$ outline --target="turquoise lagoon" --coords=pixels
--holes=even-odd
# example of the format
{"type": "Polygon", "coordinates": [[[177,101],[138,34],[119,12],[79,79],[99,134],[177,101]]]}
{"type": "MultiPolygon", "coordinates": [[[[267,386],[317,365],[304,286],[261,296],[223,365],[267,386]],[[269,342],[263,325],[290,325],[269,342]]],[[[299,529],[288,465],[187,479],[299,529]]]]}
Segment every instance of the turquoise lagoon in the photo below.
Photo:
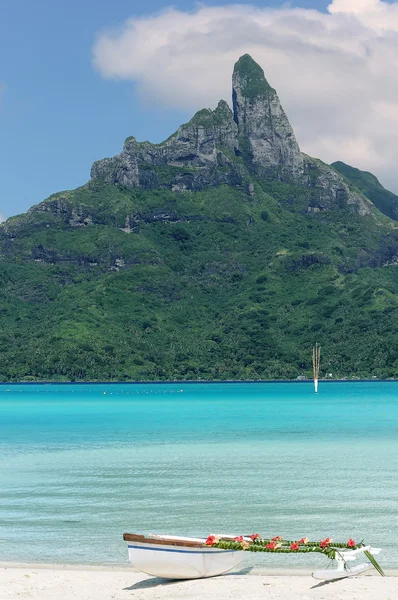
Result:
{"type": "MultiPolygon", "coordinates": [[[[127,564],[127,551],[122,540],[123,531],[203,535],[214,532],[253,533],[298,539],[304,536],[315,539],[329,536],[344,541],[351,537],[386,548],[379,560],[385,567],[398,568],[398,384],[394,382],[320,382],[320,393],[315,396],[311,383],[135,384],[0,385],[0,562],[127,564]]],[[[318,556],[266,556],[250,556],[253,565],[268,567],[309,567],[327,560],[318,556]]]]}

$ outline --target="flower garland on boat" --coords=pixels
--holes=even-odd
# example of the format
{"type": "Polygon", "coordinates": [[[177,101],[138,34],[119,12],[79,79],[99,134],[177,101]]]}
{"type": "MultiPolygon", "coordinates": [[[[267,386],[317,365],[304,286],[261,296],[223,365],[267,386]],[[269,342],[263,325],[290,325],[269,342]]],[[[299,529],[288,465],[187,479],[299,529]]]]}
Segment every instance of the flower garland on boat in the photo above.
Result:
{"type": "MultiPolygon", "coordinates": [[[[237,536],[232,540],[213,535],[208,536],[205,546],[229,550],[241,550],[255,552],[286,553],[306,553],[315,552],[325,554],[329,559],[334,560],[340,551],[360,549],[366,545],[362,541],[358,543],[351,538],[345,543],[335,543],[333,539],[328,537],[317,542],[311,542],[308,538],[304,537],[297,541],[289,540],[285,540],[280,536],[276,536],[272,538],[263,538],[257,533],[249,536],[237,536]]],[[[377,562],[373,555],[368,551],[363,552],[379,573],[384,577],[384,572],[377,562]]]]}

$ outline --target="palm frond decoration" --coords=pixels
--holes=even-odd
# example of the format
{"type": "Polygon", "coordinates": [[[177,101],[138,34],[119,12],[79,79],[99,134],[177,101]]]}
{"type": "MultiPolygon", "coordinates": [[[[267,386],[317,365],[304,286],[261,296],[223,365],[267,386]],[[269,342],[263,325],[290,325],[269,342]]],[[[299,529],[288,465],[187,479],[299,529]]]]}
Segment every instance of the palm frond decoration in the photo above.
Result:
{"type": "MultiPolygon", "coordinates": [[[[357,543],[351,538],[345,543],[339,542],[335,542],[329,537],[319,541],[311,541],[306,537],[296,541],[283,539],[280,535],[273,538],[263,538],[258,534],[253,534],[249,536],[238,536],[234,538],[223,538],[215,535],[211,535],[206,539],[205,545],[226,550],[242,550],[251,552],[280,553],[321,553],[331,560],[339,560],[344,562],[344,568],[350,571],[345,560],[346,551],[360,550],[366,547],[363,541],[357,543]]],[[[369,561],[379,574],[384,577],[385,573],[370,551],[364,549],[363,552],[369,561]]]]}
{"type": "Polygon", "coordinates": [[[364,551],[365,556],[366,556],[373,566],[378,572],[381,576],[385,577],[385,574],[383,570],[378,563],[373,555],[368,551],[364,551]]]}

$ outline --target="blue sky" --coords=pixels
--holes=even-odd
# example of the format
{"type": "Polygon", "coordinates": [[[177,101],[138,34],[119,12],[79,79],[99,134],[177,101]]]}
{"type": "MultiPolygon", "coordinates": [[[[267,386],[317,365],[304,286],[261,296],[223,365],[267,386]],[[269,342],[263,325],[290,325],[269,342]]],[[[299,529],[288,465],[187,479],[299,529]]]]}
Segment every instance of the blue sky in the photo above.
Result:
{"type": "MultiPolygon", "coordinates": [[[[193,113],[190,108],[147,104],[136,91],[134,82],[115,79],[105,79],[92,65],[92,49],[98,35],[106,29],[120,27],[130,17],[153,14],[166,8],[168,4],[159,0],[136,1],[132,0],[17,0],[2,1],[0,25],[0,190],[0,213],[10,216],[24,211],[56,191],[74,188],[88,181],[90,166],[94,160],[119,153],[125,138],[134,134],[139,140],[148,139],[155,142],[165,138],[193,113]]],[[[327,2],[300,0],[294,5],[326,11],[327,2]]],[[[172,5],[177,9],[185,11],[194,9],[197,4],[180,0],[175,0],[172,5]]],[[[281,2],[257,3],[240,0],[239,4],[256,5],[261,8],[282,6],[281,2]]],[[[230,5],[232,2],[205,2],[206,6],[230,5]]]]}
{"type": "MultiPolygon", "coordinates": [[[[139,139],[159,140],[166,137],[189,115],[189,111],[163,110],[158,106],[147,109],[135,96],[133,83],[104,80],[92,67],[91,50],[97,34],[105,29],[118,26],[129,17],[153,13],[166,8],[168,4],[158,0],[139,2],[132,0],[13,0],[2,2],[0,25],[0,80],[2,88],[0,103],[0,212],[8,216],[22,212],[56,191],[73,188],[87,181],[91,164],[94,160],[120,152],[124,138],[133,134],[139,139]]],[[[173,2],[174,7],[185,9],[194,7],[194,3],[178,0],[173,2]]],[[[220,0],[217,5],[228,4],[220,0]]]]}

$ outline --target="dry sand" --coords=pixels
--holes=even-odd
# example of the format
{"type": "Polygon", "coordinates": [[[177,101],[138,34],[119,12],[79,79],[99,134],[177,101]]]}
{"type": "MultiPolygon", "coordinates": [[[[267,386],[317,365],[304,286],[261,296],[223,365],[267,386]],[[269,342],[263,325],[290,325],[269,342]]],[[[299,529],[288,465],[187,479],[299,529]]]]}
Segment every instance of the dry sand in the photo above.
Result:
{"type": "Polygon", "coordinates": [[[147,576],[129,569],[96,567],[62,567],[2,566],[0,570],[0,600],[59,600],[126,600],[130,599],[169,600],[198,600],[208,599],[223,600],[256,599],[274,600],[398,600],[398,577],[390,577],[382,578],[377,575],[363,575],[359,577],[331,582],[320,582],[307,575],[267,575],[229,575],[208,579],[173,582],[147,576]]]}

